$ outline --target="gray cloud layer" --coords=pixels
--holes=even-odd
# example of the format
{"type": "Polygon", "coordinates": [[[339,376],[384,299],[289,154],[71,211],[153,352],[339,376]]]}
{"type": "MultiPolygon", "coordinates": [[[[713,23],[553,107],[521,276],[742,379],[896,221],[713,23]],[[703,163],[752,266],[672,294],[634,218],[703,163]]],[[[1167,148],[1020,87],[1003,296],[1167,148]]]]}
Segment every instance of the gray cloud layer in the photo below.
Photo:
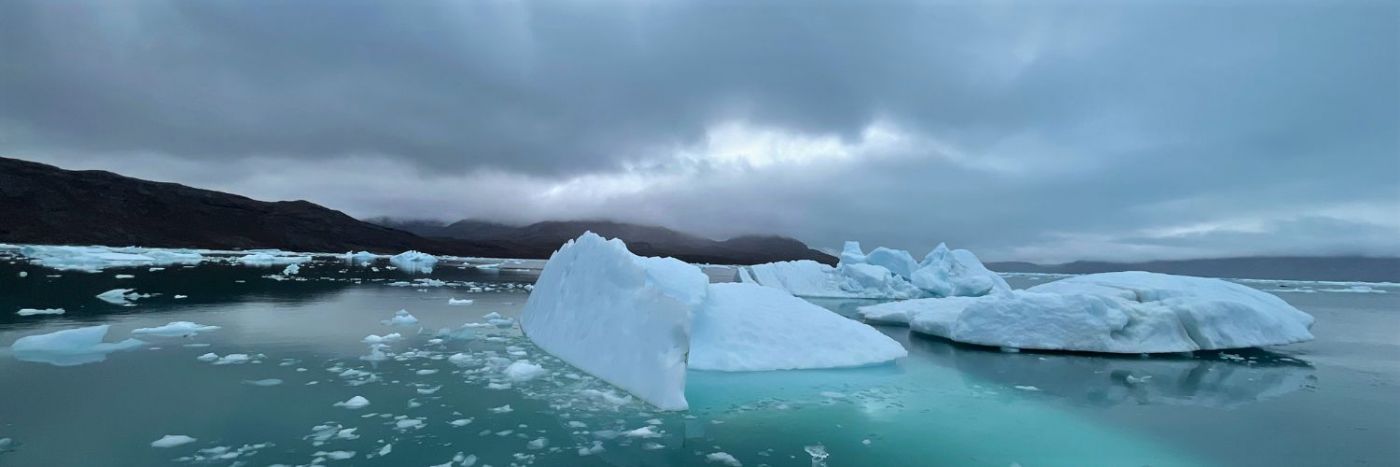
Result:
{"type": "Polygon", "coordinates": [[[942,240],[980,249],[992,257],[1038,259],[1174,257],[1266,253],[1400,253],[1400,8],[1395,3],[1238,2],[1225,5],[1154,2],[957,3],[911,2],[415,2],[309,1],[84,3],[0,1],[0,151],[22,157],[240,191],[254,196],[307,198],[361,215],[485,216],[521,221],[569,217],[607,217],[659,223],[712,235],[776,231],[827,246],[847,237],[919,250],[942,240]]]}

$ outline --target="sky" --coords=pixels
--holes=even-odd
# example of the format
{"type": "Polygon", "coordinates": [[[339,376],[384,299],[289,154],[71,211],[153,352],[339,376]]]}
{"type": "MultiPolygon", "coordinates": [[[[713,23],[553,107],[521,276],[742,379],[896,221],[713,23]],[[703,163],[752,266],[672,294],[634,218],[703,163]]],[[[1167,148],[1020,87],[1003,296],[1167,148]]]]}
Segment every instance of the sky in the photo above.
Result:
{"type": "Polygon", "coordinates": [[[228,191],[264,200],[305,199],[355,215],[451,220],[474,218],[519,223],[556,219],[605,219],[656,224],[718,239],[741,234],[782,234],[822,248],[838,248],[843,239],[907,249],[920,256],[941,241],[994,261],[1138,260],[1260,255],[1400,255],[1400,3],[1359,1],[919,1],[452,1],[376,2],[356,0],[144,1],[137,2],[0,0],[0,155],[228,191]]]}

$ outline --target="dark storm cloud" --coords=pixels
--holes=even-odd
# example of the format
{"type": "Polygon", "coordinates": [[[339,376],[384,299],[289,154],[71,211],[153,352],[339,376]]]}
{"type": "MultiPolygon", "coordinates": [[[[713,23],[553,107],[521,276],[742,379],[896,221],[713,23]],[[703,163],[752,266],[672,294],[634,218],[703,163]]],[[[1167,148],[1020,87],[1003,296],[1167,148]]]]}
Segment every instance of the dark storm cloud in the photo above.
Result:
{"type": "MultiPolygon", "coordinates": [[[[846,236],[911,248],[942,239],[1003,252],[1070,233],[1111,232],[1122,240],[1161,248],[1135,231],[1269,214],[1281,238],[1279,249],[1317,244],[1318,229],[1289,228],[1288,207],[1313,211],[1337,204],[1400,206],[1400,9],[1391,2],[1235,2],[1228,4],[1148,2],[957,3],[913,2],[411,2],[311,1],[79,3],[6,1],[0,12],[0,150],[115,168],[134,153],[185,161],[253,160],[334,161],[363,156],[388,158],[420,172],[402,185],[406,190],[424,177],[471,174],[484,168],[561,182],[580,175],[626,173],[624,167],[675,168],[675,148],[702,146],[714,126],[730,122],[858,144],[870,125],[885,122],[928,144],[901,148],[903,157],[864,161],[825,179],[806,165],[730,177],[700,170],[658,188],[567,209],[525,205],[467,206],[444,216],[523,211],[536,218],[593,215],[665,223],[718,234],[774,230],[829,245],[846,236]]],[[[363,198],[344,199],[330,191],[297,193],[358,214],[413,212],[412,198],[393,206],[363,198]]],[[[1396,232],[1397,215],[1382,212],[1344,221],[1396,232]]],[[[1229,252],[1240,242],[1203,235],[1198,246],[1229,252]]],[[[1367,235],[1369,250],[1395,246],[1367,235]]]]}

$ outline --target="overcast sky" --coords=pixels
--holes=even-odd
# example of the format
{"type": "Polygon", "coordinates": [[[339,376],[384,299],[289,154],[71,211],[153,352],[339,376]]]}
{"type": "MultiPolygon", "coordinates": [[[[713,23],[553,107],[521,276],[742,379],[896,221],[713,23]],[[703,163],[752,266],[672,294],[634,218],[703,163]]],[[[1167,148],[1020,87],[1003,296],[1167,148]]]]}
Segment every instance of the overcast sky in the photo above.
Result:
{"type": "Polygon", "coordinates": [[[1400,254],[1400,3],[1359,1],[1109,2],[690,1],[550,2],[210,1],[72,2],[0,1],[0,155],[234,192],[264,200],[307,199],[354,215],[510,221],[594,218],[653,223],[718,238],[747,233],[789,234],[817,247],[838,247],[843,238],[909,249],[920,256],[939,241],[975,250],[985,259],[1064,260],[1177,258],[1266,254],[1400,254]]]}

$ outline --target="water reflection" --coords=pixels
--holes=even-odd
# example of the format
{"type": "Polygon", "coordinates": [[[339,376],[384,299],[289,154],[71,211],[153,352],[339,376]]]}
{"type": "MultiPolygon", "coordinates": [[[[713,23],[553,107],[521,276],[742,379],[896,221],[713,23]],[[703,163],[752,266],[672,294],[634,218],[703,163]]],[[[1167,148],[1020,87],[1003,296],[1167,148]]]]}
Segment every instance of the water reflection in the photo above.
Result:
{"type": "Polygon", "coordinates": [[[937,338],[914,336],[907,341],[910,351],[971,376],[982,382],[998,383],[1007,387],[1061,398],[1074,405],[1108,407],[1126,404],[1147,405],[1182,405],[1221,408],[1231,408],[1285,395],[1315,385],[1313,366],[1301,360],[1265,350],[1251,349],[1149,357],[1085,354],[1079,353],[1007,353],[983,347],[960,344],[937,338]]]}

